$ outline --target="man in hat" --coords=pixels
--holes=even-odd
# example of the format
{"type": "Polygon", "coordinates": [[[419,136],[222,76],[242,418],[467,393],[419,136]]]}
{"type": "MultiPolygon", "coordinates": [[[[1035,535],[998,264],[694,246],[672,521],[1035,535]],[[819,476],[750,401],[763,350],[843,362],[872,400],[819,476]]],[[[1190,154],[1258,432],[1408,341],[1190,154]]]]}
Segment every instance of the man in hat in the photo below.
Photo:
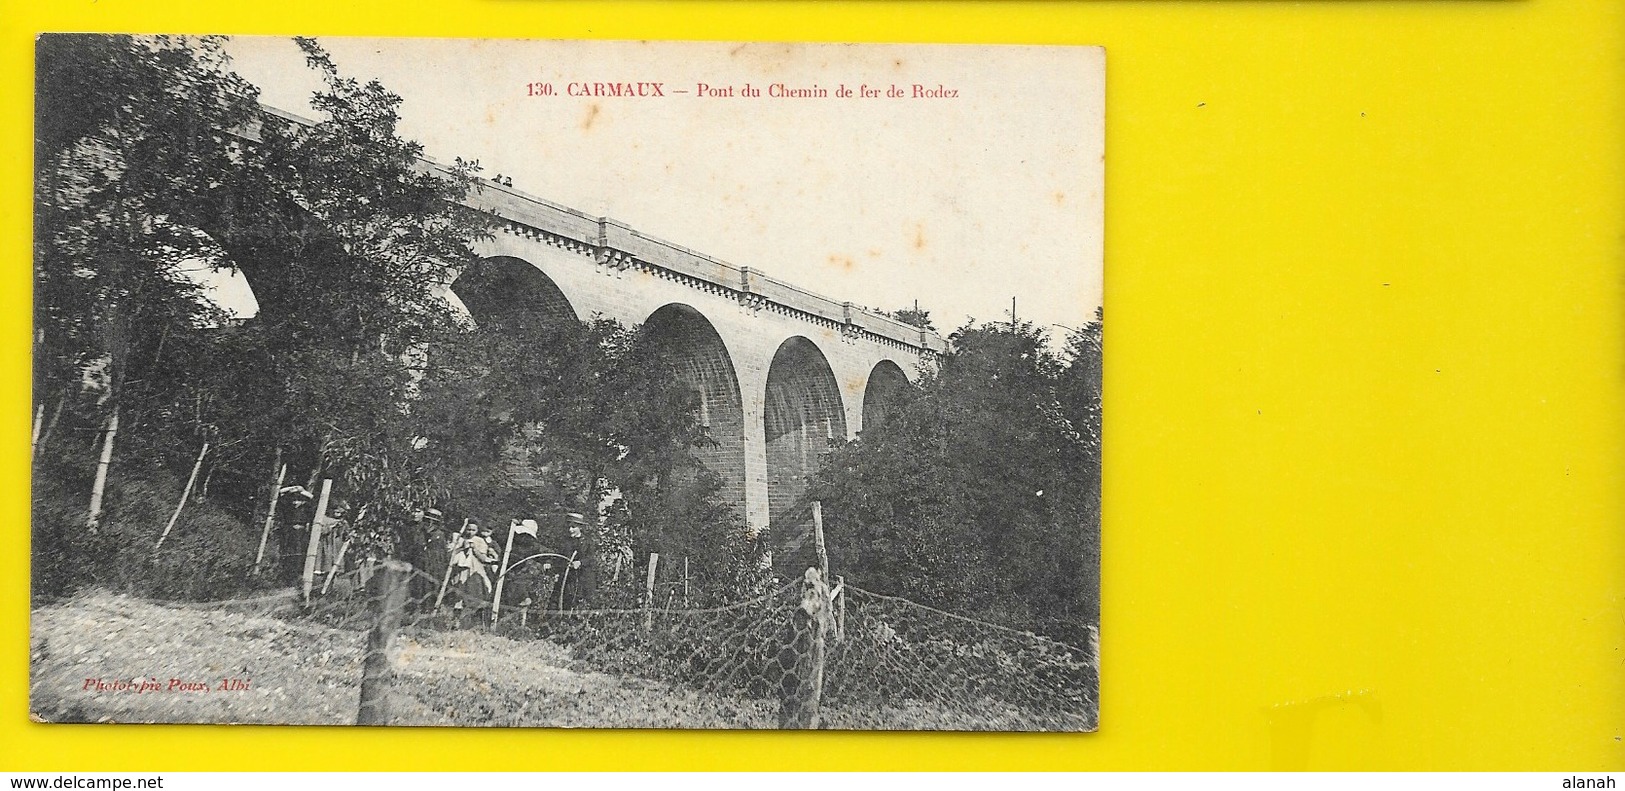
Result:
{"type": "Polygon", "coordinates": [[[574,609],[581,603],[590,601],[596,586],[596,556],[594,543],[588,534],[586,518],[580,513],[569,513],[565,515],[568,534],[560,553],[571,560],[567,563],[568,567],[564,581],[564,609],[574,609]]]}
{"type": "Polygon", "coordinates": [[[277,546],[276,575],[284,581],[296,581],[298,577],[308,542],[308,533],[314,499],[311,493],[303,486],[292,485],[281,488],[278,492],[280,510],[277,514],[278,525],[287,525],[286,529],[278,528],[277,533],[277,546]]]}

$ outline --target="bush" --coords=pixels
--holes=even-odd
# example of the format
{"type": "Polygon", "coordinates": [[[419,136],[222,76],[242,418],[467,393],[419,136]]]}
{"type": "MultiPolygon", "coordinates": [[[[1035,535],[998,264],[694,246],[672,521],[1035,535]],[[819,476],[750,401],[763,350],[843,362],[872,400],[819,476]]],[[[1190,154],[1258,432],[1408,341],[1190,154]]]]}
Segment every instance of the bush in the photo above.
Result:
{"type": "Polygon", "coordinates": [[[46,464],[36,470],[32,508],[33,595],[36,600],[59,598],[93,586],[133,595],[163,599],[206,600],[240,596],[258,586],[250,574],[258,541],[257,531],[209,503],[189,502],[160,551],[153,548],[176,503],[182,483],[164,472],[126,472],[109,481],[104,498],[104,513],[98,530],[92,534],[85,526],[90,482],[71,472],[72,459],[61,459],[57,465],[46,464]]]}

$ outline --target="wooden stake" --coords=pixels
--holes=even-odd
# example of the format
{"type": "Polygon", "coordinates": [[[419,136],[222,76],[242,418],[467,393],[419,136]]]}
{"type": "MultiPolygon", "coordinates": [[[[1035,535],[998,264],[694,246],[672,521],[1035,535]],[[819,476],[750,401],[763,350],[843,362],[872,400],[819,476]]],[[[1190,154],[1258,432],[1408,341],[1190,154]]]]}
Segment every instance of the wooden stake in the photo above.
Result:
{"type": "Polygon", "coordinates": [[[403,616],[408,584],[412,568],[410,564],[397,560],[388,560],[383,565],[383,578],[374,627],[369,633],[363,667],[359,708],[357,718],[357,725],[387,725],[390,719],[390,691],[394,678],[394,650],[395,638],[403,616]]]}
{"type": "Polygon", "coordinates": [[[781,648],[781,664],[791,669],[781,681],[779,724],[782,729],[819,729],[821,722],[821,695],[826,663],[826,642],[831,625],[830,592],[815,568],[808,568],[804,575],[801,605],[791,610],[793,637],[789,644],[781,648]]]}
{"type": "Polygon", "coordinates": [[[201,448],[175,510],[168,521],[154,547],[155,551],[160,548],[173,528],[182,512],[185,504],[189,499],[204,459],[211,446],[209,442],[204,442],[201,448]]]}
{"type": "Polygon", "coordinates": [[[333,579],[338,573],[342,565],[343,560],[351,543],[351,538],[346,538],[341,544],[331,568],[324,579],[324,583],[321,589],[322,596],[328,595],[333,579]]]}
{"type": "Polygon", "coordinates": [[[560,579],[559,587],[558,604],[558,610],[562,612],[565,608],[565,596],[569,577],[577,556],[573,551],[567,560],[566,558],[560,579]]]}
{"type": "Polygon", "coordinates": [[[647,634],[652,631],[653,619],[653,601],[656,573],[659,557],[658,553],[651,553],[648,565],[646,580],[646,593],[644,607],[644,630],[647,634]]]}
{"type": "Polygon", "coordinates": [[[813,628],[812,643],[808,663],[808,706],[811,716],[807,728],[818,729],[821,725],[821,695],[826,667],[826,643],[832,620],[830,612],[828,590],[823,577],[817,577],[810,585],[812,594],[819,602],[817,611],[812,614],[813,628]]]}
{"type": "Polygon", "coordinates": [[[256,576],[260,573],[269,535],[273,526],[281,489],[287,469],[287,464],[280,462],[282,450],[278,445],[273,463],[273,468],[277,469],[271,485],[267,512],[252,572],[256,576]]]}
{"type": "Polygon", "coordinates": [[[436,600],[434,609],[438,613],[449,585],[449,580],[455,563],[457,550],[457,543],[461,538],[463,530],[469,521],[465,518],[455,537],[451,540],[447,565],[436,600]]]}
{"type": "Polygon", "coordinates": [[[824,580],[829,580],[829,565],[824,536],[823,521],[820,501],[812,501],[812,513],[816,555],[820,572],[824,580]]]}
{"type": "Polygon", "coordinates": [[[316,510],[312,517],[309,536],[302,575],[302,594],[305,605],[309,606],[319,545],[332,485],[332,479],[323,479],[316,510]]]}
{"type": "Polygon", "coordinates": [[[89,533],[95,535],[98,531],[98,525],[101,515],[107,477],[111,461],[119,423],[119,408],[116,403],[104,425],[101,452],[94,477],[86,526],[89,533]]]}
{"type": "Polygon", "coordinates": [[[511,521],[499,567],[499,572],[495,583],[491,611],[491,621],[493,625],[497,623],[508,562],[511,552],[516,524],[511,521]]]}

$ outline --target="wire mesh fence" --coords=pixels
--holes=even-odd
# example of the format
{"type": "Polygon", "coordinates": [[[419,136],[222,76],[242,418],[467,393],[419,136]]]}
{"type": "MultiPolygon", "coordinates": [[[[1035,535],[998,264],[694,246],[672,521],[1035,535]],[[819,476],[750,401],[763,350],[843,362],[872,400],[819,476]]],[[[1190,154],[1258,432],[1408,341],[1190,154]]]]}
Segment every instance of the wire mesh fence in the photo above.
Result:
{"type": "MultiPolygon", "coordinates": [[[[399,651],[378,633],[380,618],[408,637],[451,632],[477,633],[497,640],[470,649],[543,658],[546,665],[587,678],[612,677],[632,685],[655,707],[667,706],[676,712],[664,720],[625,710],[624,700],[569,723],[625,728],[658,723],[680,727],[1079,731],[1094,730],[1098,716],[1097,640],[1081,647],[842,584],[830,591],[816,572],[746,601],[713,608],[572,609],[507,607],[493,626],[488,607],[435,605],[437,580],[418,570],[401,571],[397,580],[359,568],[302,607],[284,598],[280,616],[355,632],[371,630],[361,662],[368,677],[380,674],[408,698],[432,702],[487,691],[498,669],[464,671],[465,675],[397,673],[399,651]],[[393,614],[384,605],[392,585],[400,590],[393,614]]],[[[552,720],[503,711],[500,703],[440,707],[453,724],[558,724],[552,720]],[[470,709],[483,712],[475,723],[460,720],[470,709]]],[[[363,722],[402,722],[413,718],[387,715],[388,704],[375,700],[363,722]]],[[[368,682],[363,679],[361,699],[366,710],[368,682]]]]}
{"type": "Polygon", "coordinates": [[[1096,646],[1080,647],[847,585],[841,587],[822,694],[827,727],[849,729],[903,728],[910,729],[1084,731],[1095,729],[1098,715],[1096,646]]]}

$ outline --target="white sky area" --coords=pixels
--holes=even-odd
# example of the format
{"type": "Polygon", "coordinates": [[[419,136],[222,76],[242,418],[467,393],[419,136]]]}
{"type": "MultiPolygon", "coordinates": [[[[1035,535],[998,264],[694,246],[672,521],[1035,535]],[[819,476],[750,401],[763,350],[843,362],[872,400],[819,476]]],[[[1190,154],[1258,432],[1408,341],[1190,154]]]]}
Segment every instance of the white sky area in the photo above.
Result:
{"type": "MultiPolygon", "coordinates": [[[[403,98],[399,131],[436,160],[478,159],[486,175],[503,174],[524,192],[595,215],[607,215],[647,234],[844,301],[888,310],[919,303],[945,335],[968,319],[1007,320],[1012,296],[1020,319],[1076,327],[1090,319],[1101,301],[1104,71],[1103,50],[1071,47],[753,44],[325,38],[321,40],[345,76],[378,80],[403,98]],[[835,98],[837,87],[911,85],[957,89],[957,99],[835,98]],[[664,82],[665,98],[573,97],[565,94],[570,83],[664,82]],[[830,91],[823,99],[770,98],[773,84],[830,91]],[[735,89],[733,98],[697,98],[697,83],[735,89]],[[528,83],[551,83],[555,96],[527,96],[528,83]],[[748,83],[762,90],[758,98],[740,98],[738,86],[748,83]]],[[[262,89],[262,102],[312,118],[309,97],[321,83],[290,39],[244,37],[230,42],[234,70],[262,89]]],[[[244,304],[246,286],[219,278],[222,305],[244,304]]]]}

